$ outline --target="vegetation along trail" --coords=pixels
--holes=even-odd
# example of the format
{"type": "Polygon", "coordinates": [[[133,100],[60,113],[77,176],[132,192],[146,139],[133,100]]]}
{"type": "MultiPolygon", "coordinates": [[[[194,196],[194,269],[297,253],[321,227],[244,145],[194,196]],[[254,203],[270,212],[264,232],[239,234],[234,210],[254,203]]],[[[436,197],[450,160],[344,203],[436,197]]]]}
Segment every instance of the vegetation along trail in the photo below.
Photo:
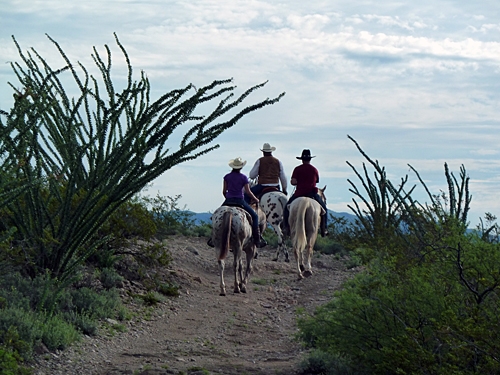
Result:
{"type": "MultiPolygon", "coordinates": [[[[117,333],[113,331],[98,337],[87,337],[80,343],[65,351],[38,357],[35,374],[39,375],[60,374],[177,374],[181,373],[218,374],[293,374],[297,372],[303,348],[294,338],[296,331],[296,312],[301,309],[312,312],[317,305],[327,302],[332,294],[354,271],[345,269],[343,262],[330,255],[316,254],[313,259],[313,276],[298,282],[293,263],[273,262],[274,249],[268,247],[260,249],[259,256],[255,261],[248,292],[244,294],[234,294],[230,288],[226,297],[219,296],[217,261],[213,249],[206,246],[204,238],[177,236],[165,240],[173,256],[172,264],[164,271],[176,280],[180,288],[180,296],[166,299],[154,308],[136,308],[139,314],[126,325],[126,332],[117,333]]],[[[139,283],[125,283],[121,294],[144,293],[139,283]]],[[[232,266],[231,261],[225,271],[227,284],[232,283],[232,266]]],[[[134,307],[134,299],[129,299],[129,305],[134,307]]]]}

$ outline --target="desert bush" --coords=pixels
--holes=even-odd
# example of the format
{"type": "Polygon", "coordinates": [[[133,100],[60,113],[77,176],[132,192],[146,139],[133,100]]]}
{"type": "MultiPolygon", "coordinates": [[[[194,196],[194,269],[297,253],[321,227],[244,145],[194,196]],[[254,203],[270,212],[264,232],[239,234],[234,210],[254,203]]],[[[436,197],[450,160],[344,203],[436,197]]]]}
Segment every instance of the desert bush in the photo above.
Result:
{"type": "Polygon", "coordinates": [[[354,370],[346,363],[345,359],[338,356],[335,356],[330,353],[315,349],[311,351],[301,362],[299,366],[299,374],[304,375],[371,375],[368,373],[354,370]]]}
{"type": "MultiPolygon", "coordinates": [[[[195,226],[192,231],[193,235],[197,237],[211,237],[212,227],[211,223],[200,223],[202,224],[195,225],[195,226]]],[[[266,234],[265,232],[264,235],[266,234]]]]}
{"type": "Polygon", "coordinates": [[[65,320],[61,315],[51,316],[47,316],[45,320],[41,324],[41,340],[49,350],[63,350],[79,339],[80,335],[76,328],[65,320]]]}
{"type": "Polygon", "coordinates": [[[20,339],[16,329],[11,326],[7,332],[0,331],[0,375],[29,375],[33,373],[32,369],[27,368],[23,366],[24,359],[18,352],[27,353],[27,347],[30,346],[20,339]]]}
{"type": "Polygon", "coordinates": [[[358,174],[367,193],[367,198],[354,186],[352,190],[368,208],[364,213],[356,203],[354,210],[363,229],[364,246],[357,249],[365,264],[365,271],[346,283],[330,302],[317,309],[314,315],[303,314],[299,319],[300,337],[304,343],[334,357],[344,358],[351,371],[361,371],[373,374],[495,374],[499,366],[500,341],[495,334],[500,327],[498,294],[500,283],[500,249],[498,244],[465,231],[470,198],[465,168],[461,168],[460,181],[444,166],[449,189],[447,194],[429,195],[431,203],[424,206],[418,204],[404,188],[396,189],[386,177],[384,169],[365,155],[375,169],[376,183],[372,183],[366,166],[364,176],[358,174]]]}
{"type": "Polygon", "coordinates": [[[85,314],[96,319],[100,319],[108,317],[115,317],[115,312],[121,304],[119,295],[116,289],[104,290],[98,292],[87,287],[83,287],[81,288],[70,291],[71,299],[68,303],[67,308],[70,308],[80,314],[85,315],[85,314]]]}
{"type": "Polygon", "coordinates": [[[156,230],[155,237],[160,240],[167,237],[165,236],[177,234],[188,235],[192,234],[196,226],[193,217],[194,214],[188,211],[185,206],[181,208],[179,206],[179,202],[183,195],[177,195],[173,197],[167,196],[163,196],[158,192],[155,197],[143,196],[142,199],[151,214],[156,226],[156,230]]]}
{"type": "Polygon", "coordinates": [[[113,268],[103,268],[100,273],[99,278],[103,287],[108,290],[117,287],[119,283],[120,283],[125,279],[113,268]]]}

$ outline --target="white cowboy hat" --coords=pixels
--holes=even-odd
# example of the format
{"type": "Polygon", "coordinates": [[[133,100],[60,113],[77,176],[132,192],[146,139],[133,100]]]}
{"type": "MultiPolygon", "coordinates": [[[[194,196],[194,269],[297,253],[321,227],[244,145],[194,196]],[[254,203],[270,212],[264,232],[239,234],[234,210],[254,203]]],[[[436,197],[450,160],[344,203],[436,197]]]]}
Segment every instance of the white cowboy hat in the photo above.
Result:
{"type": "Polygon", "coordinates": [[[274,152],[276,149],[276,147],[272,147],[269,143],[264,143],[263,148],[262,147],[261,151],[266,152],[274,152]]]}
{"type": "Polygon", "coordinates": [[[247,161],[243,161],[241,157],[236,157],[238,158],[232,159],[230,160],[228,164],[231,168],[236,169],[241,169],[246,165],[247,161]]]}

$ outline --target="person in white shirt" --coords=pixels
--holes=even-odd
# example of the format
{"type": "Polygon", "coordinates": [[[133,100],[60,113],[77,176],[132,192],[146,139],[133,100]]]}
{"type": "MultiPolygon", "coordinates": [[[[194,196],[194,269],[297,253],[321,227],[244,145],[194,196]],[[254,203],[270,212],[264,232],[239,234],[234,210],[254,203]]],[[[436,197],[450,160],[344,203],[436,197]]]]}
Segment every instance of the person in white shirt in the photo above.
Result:
{"type": "Polygon", "coordinates": [[[281,191],[287,196],[287,180],[282,163],[282,162],[271,154],[277,149],[268,143],[264,143],[262,148],[263,156],[258,159],[257,160],[249,173],[249,179],[257,179],[257,184],[251,187],[251,191],[255,196],[259,197],[265,188],[275,188],[280,192],[280,182],[281,184],[281,191]]]}

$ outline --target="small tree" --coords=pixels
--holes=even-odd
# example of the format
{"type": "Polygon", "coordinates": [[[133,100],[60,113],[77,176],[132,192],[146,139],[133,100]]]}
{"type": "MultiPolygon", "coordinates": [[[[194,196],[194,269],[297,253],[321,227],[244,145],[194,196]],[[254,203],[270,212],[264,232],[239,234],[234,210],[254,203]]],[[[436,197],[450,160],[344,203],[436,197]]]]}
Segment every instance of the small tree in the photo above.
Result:
{"type": "Polygon", "coordinates": [[[22,247],[31,276],[49,269],[51,275],[61,280],[67,279],[78,265],[92,253],[98,244],[89,241],[97,230],[116,209],[153,180],[177,164],[197,158],[218,147],[213,141],[223,132],[236,124],[244,115],[279,101],[284,93],[273,99],[267,99],[243,108],[233,115],[227,115],[231,110],[241,105],[247,97],[266,83],[249,88],[238,97],[234,97],[232,80],[219,80],[198,89],[191,84],[166,93],[153,102],[150,98],[150,82],[143,71],[138,82],[132,79],[132,68],[126,51],[115,35],[116,42],[127,62],[128,72],[126,87],[119,91],[114,87],[111,76],[111,50],[105,45],[107,56],[101,56],[95,48],[92,56],[101,76],[101,84],[81,63],[73,64],[56,41],[48,37],[54,44],[65,63],[63,67],[54,70],[34,49],[25,53],[13,37],[24,65],[13,63],[12,67],[23,89],[16,90],[14,106],[7,115],[5,123],[0,119],[0,150],[10,166],[9,173],[13,181],[30,182],[30,186],[19,200],[8,203],[1,216],[5,228],[14,226],[18,229],[17,246],[22,247]],[[68,74],[76,86],[79,96],[74,98],[69,97],[62,83],[62,77],[68,74]],[[195,113],[198,106],[215,100],[219,101],[208,115],[202,116],[195,113]],[[184,132],[177,145],[166,143],[177,129],[184,132]]]}

